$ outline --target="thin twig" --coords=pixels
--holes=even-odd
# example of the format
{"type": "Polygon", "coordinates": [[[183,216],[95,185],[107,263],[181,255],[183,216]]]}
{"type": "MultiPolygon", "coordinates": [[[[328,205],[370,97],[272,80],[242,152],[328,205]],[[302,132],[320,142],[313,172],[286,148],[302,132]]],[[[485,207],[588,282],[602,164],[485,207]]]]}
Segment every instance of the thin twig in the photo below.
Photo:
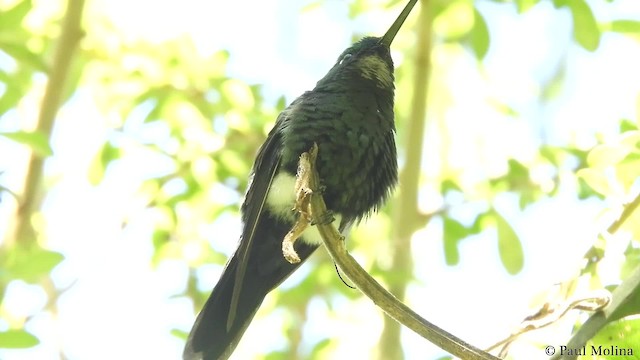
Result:
{"type": "Polygon", "coordinates": [[[486,351],[490,351],[501,346],[500,357],[506,357],[508,347],[522,335],[528,332],[540,329],[548,326],[556,322],[567,314],[570,310],[595,311],[601,310],[611,302],[611,294],[606,290],[600,290],[583,297],[573,300],[560,303],[547,302],[540,308],[536,314],[528,317],[521,323],[520,327],[506,338],[487,348],[486,351]]]}
{"type": "Polygon", "coordinates": [[[640,192],[631,202],[625,205],[622,213],[618,219],[611,224],[607,230],[607,232],[611,234],[615,233],[638,207],[640,204],[640,192]]]}

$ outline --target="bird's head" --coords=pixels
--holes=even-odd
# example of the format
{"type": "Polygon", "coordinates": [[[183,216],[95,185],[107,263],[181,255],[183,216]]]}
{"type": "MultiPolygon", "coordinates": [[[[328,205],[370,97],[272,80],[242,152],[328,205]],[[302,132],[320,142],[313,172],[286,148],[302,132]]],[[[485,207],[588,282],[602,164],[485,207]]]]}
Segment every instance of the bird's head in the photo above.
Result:
{"type": "Polygon", "coordinates": [[[390,52],[391,43],[415,4],[417,0],[411,0],[383,37],[365,37],[348,48],[340,55],[336,63],[330,70],[317,84],[315,90],[336,91],[351,91],[359,88],[370,89],[377,91],[388,91],[392,93],[394,88],[394,67],[390,52]]]}
{"type": "Polygon", "coordinates": [[[344,51],[338,58],[335,64],[325,76],[317,84],[316,89],[337,90],[351,90],[356,87],[374,87],[380,89],[386,89],[393,90],[394,86],[394,68],[389,46],[381,42],[381,38],[371,37],[365,37],[344,51]]]}

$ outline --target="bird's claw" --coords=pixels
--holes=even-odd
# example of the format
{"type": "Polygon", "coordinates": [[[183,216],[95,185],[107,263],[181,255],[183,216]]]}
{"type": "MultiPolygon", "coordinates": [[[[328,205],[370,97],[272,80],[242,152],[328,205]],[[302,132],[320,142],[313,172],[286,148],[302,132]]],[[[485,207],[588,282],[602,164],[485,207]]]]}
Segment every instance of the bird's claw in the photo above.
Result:
{"type": "Polygon", "coordinates": [[[324,213],[316,217],[311,221],[310,225],[312,225],[312,226],[317,224],[326,225],[332,224],[334,222],[335,218],[332,211],[328,210],[324,213]]]}

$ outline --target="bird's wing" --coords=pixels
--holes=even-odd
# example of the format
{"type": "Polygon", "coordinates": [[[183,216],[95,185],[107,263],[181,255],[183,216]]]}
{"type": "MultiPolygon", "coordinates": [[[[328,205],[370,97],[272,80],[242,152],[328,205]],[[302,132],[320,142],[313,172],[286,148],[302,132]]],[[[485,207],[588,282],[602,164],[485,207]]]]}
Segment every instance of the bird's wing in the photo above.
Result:
{"type": "Polygon", "coordinates": [[[279,116],[276,124],[261,147],[254,164],[247,192],[242,206],[243,218],[243,231],[239,246],[235,254],[238,258],[238,263],[227,321],[227,330],[229,330],[233,324],[236,314],[240,292],[244,278],[248,262],[249,250],[254,239],[256,228],[262,214],[268,193],[280,162],[282,145],[280,126],[286,120],[287,112],[285,111],[279,116]]]}

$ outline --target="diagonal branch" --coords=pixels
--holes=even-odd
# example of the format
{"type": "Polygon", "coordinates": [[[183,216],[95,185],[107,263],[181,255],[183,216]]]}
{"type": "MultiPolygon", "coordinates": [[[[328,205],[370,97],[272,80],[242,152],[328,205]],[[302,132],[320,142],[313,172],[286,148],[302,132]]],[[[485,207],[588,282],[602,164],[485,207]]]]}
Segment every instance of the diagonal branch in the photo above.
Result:
{"type": "MultiPolygon", "coordinates": [[[[429,341],[455,356],[465,359],[474,360],[496,360],[499,359],[467,343],[424,319],[387,291],[366,272],[346,250],[342,236],[330,222],[316,221],[316,225],[328,251],[334,261],[357,287],[361,291],[388,315],[403,325],[409,328],[429,341]]],[[[318,175],[315,169],[315,161],[318,147],[315,143],[311,150],[300,157],[299,168],[306,169],[302,185],[310,190],[310,211],[312,218],[317,220],[326,219],[328,211],[320,192],[316,191],[319,187],[318,175]]]]}

